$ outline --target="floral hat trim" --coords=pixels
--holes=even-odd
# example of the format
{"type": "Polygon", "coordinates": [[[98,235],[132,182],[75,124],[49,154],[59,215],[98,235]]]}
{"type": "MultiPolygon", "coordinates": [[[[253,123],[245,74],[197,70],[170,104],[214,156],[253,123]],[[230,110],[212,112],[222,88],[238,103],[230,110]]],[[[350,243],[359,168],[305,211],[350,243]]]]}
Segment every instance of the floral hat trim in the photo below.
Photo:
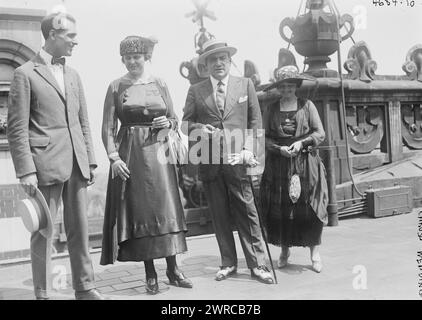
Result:
{"type": "Polygon", "coordinates": [[[275,78],[275,82],[271,84],[266,88],[263,90],[266,91],[272,89],[278,86],[283,82],[286,81],[290,81],[297,82],[300,84],[305,80],[315,81],[315,78],[305,75],[301,75],[297,67],[293,65],[287,65],[289,66],[284,66],[279,68],[274,72],[275,78]]]}

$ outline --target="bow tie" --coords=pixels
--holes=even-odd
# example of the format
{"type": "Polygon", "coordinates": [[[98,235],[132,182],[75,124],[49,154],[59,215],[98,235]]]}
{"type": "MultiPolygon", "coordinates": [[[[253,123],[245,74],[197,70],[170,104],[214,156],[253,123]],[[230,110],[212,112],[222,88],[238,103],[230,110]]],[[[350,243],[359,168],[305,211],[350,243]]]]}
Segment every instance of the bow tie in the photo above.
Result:
{"type": "Polygon", "coordinates": [[[64,66],[65,64],[65,58],[63,57],[60,58],[52,57],[51,62],[52,65],[60,64],[64,66]]]}

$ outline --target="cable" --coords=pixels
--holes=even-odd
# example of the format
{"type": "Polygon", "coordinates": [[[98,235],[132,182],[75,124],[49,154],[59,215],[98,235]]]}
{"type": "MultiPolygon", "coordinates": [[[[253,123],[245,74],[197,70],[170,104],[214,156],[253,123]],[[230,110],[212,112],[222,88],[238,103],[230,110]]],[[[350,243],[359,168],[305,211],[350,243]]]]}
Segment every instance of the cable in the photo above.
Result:
{"type": "Polygon", "coordinates": [[[343,120],[344,126],[345,141],[346,145],[346,158],[348,166],[348,171],[351,178],[352,184],[357,193],[362,197],[365,197],[364,193],[361,192],[356,185],[352,172],[351,162],[350,161],[348,136],[347,132],[346,115],[345,96],[343,79],[341,67],[341,51],[340,44],[341,40],[340,27],[339,20],[340,14],[337,8],[332,6],[332,0],[329,0],[328,3],[335,16],[338,35],[338,49],[337,53],[338,57],[338,70],[340,82],[341,92],[343,120]]]}

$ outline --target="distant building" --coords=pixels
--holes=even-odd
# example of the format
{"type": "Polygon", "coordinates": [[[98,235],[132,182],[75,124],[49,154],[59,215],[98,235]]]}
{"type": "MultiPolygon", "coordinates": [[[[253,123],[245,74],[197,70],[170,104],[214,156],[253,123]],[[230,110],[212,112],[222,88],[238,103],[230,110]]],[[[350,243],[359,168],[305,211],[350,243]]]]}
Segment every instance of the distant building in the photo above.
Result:
{"type": "Polygon", "coordinates": [[[14,70],[21,65],[32,58],[40,49],[42,41],[40,29],[40,23],[46,12],[42,10],[16,9],[14,8],[0,8],[0,169],[0,260],[23,257],[29,254],[30,235],[24,227],[20,217],[15,217],[14,208],[16,200],[25,195],[19,188],[10,154],[6,137],[7,113],[7,101],[14,70]]]}

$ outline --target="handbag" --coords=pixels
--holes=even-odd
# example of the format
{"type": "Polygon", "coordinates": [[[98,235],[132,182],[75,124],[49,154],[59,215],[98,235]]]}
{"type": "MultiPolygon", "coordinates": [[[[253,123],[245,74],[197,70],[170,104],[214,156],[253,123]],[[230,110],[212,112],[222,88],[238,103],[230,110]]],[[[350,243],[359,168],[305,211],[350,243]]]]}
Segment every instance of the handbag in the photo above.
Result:
{"type": "Polygon", "coordinates": [[[171,159],[170,163],[175,164],[179,167],[180,167],[187,164],[188,162],[188,151],[182,140],[180,135],[178,131],[172,130],[170,129],[167,136],[167,140],[170,159],[171,159]]]}
{"type": "MultiPolygon", "coordinates": [[[[289,193],[289,197],[291,200],[293,204],[297,203],[301,193],[301,186],[299,174],[295,173],[290,177],[289,185],[289,189],[288,187],[289,193]]],[[[293,162],[292,158],[290,158],[291,168],[293,171],[293,162]]]]}
{"type": "MultiPolygon", "coordinates": [[[[170,159],[170,164],[175,164],[179,167],[188,164],[188,151],[186,147],[181,138],[180,134],[178,130],[168,129],[166,141],[167,140],[170,159]]],[[[161,82],[156,79],[155,83],[160,93],[167,108],[172,104],[168,97],[166,91],[161,82]]]]}

